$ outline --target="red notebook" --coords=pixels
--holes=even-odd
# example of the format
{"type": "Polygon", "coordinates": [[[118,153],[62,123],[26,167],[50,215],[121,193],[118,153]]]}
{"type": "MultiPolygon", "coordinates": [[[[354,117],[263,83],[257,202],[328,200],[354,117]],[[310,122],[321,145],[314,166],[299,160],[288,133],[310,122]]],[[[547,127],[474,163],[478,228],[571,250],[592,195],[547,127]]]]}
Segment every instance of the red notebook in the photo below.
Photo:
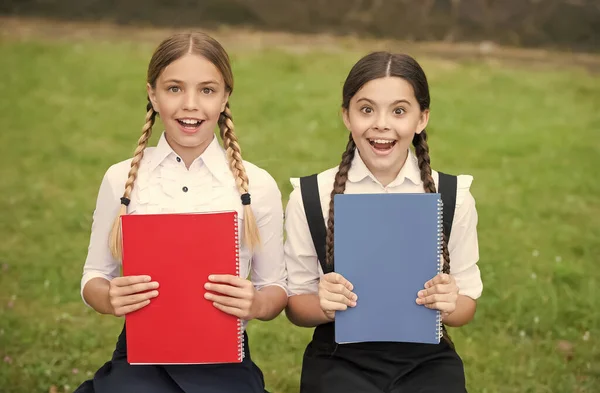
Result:
{"type": "Polygon", "coordinates": [[[206,292],[204,286],[210,274],[239,274],[239,249],[237,212],[212,212],[210,213],[133,215],[122,216],[123,252],[123,275],[148,275],[159,284],[159,295],[151,300],[148,306],[126,315],[126,327],[128,360],[129,364],[192,364],[241,362],[243,358],[243,337],[241,320],[217,309],[203,296],[206,292]]]}

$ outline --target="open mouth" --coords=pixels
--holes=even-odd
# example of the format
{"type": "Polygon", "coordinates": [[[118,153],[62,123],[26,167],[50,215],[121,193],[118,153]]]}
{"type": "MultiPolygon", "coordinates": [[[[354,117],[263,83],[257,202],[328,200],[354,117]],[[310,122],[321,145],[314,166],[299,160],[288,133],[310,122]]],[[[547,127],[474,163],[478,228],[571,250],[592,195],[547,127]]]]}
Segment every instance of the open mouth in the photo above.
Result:
{"type": "Polygon", "coordinates": [[[203,122],[203,120],[196,119],[190,118],[184,118],[182,119],[177,119],[177,121],[183,130],[189,132],[193,132],[197,130],[203,122]]]}
{"type": "Polygon", "coordinates": [[[397,140],[385,139],[371,139],[369,138],[368,140],[371,146],[377,151],[385,152],[390,150],[394,147],[397,142],[397,140]]]}

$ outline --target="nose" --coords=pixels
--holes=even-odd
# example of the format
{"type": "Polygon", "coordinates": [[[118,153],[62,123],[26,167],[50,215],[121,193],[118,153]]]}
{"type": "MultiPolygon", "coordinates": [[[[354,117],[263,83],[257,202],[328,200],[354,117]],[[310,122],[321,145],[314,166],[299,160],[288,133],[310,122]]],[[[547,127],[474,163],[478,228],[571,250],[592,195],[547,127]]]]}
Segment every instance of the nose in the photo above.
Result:
{"type": "Polygon", "coordinates": [[[375,119],[375,121],[373,125],[373,128],[378,131],[386,131],[390,129],[388,123],[386,114],[382,112],[375,119]]]}
{"type": "Polygon", "coordinates": [[[199,106],[198,99],[198,95],[193,91],[186,93],[184,100],[183,107],[184,110],[192,111],[197,110],[199,106]]]}

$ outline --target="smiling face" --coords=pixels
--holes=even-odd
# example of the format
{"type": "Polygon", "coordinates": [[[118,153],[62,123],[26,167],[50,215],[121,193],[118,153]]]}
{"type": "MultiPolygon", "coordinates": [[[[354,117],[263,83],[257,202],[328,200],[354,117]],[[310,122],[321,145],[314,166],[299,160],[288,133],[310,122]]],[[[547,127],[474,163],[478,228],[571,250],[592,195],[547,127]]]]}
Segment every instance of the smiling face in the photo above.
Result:
{"type": "Polygon", "coordinates": [[[182,156],[199,156],[212,141],[216,125],[229,97],[229,91],[224,81],[223,76],[216,66],[204,57],[196,54],[186,54],[168,65],[159,75],[154,85],[148,83],[147,88],[149,97],[155,110],[159,113],[164,126],[167,140],[175,152],[182,156]]]}
{"type": "Polygon", "coordinates": [[[395,179],[405,162],[409,147],[415,134],[421,133],[427,125],[429,117],[429,109],[422,110],[411,84],[401,77],[385,76],[368,81],[352,96],[343,112],[344,123],[350,132],[364,162],[373,175],[385,186],[395,179]]]}

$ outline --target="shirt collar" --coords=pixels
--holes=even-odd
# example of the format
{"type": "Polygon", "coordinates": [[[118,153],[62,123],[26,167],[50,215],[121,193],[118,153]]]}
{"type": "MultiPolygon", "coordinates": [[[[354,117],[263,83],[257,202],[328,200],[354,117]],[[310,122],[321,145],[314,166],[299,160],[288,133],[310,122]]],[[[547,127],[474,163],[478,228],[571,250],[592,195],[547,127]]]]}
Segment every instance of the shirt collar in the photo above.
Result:
{"type": "MultiPolygon", "coordinates": [[[[210,172],[214,176],[220,181],[224,180],[225,176],[229,174],[229,166],[224,149],[220,145],[216,136],[213,136],[213,139],[204,152],[191,164],[196,165],[196,161],[200,161],[205,164],[210,172]]],[[[170,146],[166,139],[165,132],[163,132],[153,153],[149,165],[150,172],[155,169],[169,157],[178,157],[177,153],[170,146]]]]}
{"type": "MultiPolygon", "coordinates": [[[[387,187],[401,185],[406,178],[416,185],[421,184],[420,170],[418,166],[418,159],[411,149],[409,148],[406,160],[395,180],[390,183],[387,187]]],[[[378,182],[373,174],[369,170],[360,156],[358,149],[357,149],[351,165],[351,167],[348,173],[348,180],[351,182],[356,183],[361,181],[367,177],[371,178],[374,182],[378,182]]]]}

